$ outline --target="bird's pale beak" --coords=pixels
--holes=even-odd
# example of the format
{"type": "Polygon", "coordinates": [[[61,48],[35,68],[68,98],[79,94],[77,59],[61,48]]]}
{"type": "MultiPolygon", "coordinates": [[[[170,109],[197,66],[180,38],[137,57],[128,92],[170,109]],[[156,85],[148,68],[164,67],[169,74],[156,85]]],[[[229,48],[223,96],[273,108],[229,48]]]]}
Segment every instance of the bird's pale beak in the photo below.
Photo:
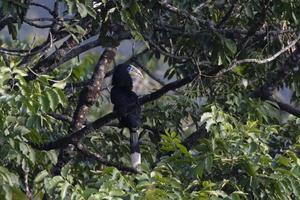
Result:
{"type": "Polygon", "coordinates": [[[135,67],[136,66],[131,65],[131,71],[130,69],[129,73],[131,77],[136,77],[143,78],[143,75],[140,70],[135,67]]]}

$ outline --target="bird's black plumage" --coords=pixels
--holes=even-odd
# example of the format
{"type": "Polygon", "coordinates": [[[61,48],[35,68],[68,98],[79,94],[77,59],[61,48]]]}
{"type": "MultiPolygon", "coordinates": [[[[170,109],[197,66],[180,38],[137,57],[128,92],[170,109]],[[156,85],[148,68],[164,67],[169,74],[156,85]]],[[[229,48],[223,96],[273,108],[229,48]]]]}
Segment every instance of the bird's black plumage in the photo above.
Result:
{"type": "Polygon", "coordinates": [[[139,103],[137,94],[132,91],[133,86],[133,82],[132,78],[129,73],[130,66],[123,64],[115,67],[113,74],[112,81],[113,88],[111,90],[111,101],[114,105],[114,111],[118,112],[120,116],[119,119],[120,125],[129,129],[130,131],[130,147],[132,163],[133,167],[135,167],[140,164],[140,153],[138,137],[138,130],[140,126],[141,120],[141,108],[139,103]]]}
{"type": "Polygon", "coordinates": [[[111,90],[111,100],[114,105],[114,111],[119,112],[121,116],[119,119],[121,126],[129,128],[130,130],[134,130],[138,129],[140,125],[140,121],[141,109],[136,93],[132,91],[132,86],[133,84],[132,79],[127,70],[128,65],[118,65],[115,69],[113,74],[112,81],[113,88],[111,90]]]}

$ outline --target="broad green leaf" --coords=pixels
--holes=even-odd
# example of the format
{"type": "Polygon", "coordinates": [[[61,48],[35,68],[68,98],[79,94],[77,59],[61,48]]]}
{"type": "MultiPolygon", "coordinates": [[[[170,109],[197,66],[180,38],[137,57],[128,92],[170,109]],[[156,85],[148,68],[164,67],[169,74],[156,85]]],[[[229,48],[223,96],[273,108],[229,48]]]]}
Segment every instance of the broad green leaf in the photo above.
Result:
{"type": "Polygon", "coordinates": [[[79,2],[76,2],[76,7],[77,5],[78,12],[82,18],[86,17],[88,12],[86,6],[83,4],[79,2]]]}
{"type": "Polygon", "coordinates": [[[62,198],[60,199],[65,199],[67,195],[68,189],[71,185],[69,184],[71,183],[65,182],[62,187],[60,197],[62,198]]]}
{"type": "Polygon", "coordinates": [[[237,46],[236,46],[235,42],[230,39],[225,39],[224,42],[225,40],[225,44],[228,49],[229,49],[232,54],[235,54],[237,50],[237,46]]]}
{"type": "Polygon", "coordinates": [[[45,184],[45,187],[51,194],[55,188],[56,188],[58,184],[63,182],[64,181],[62,177],[60,176],[55,176],[52,178],[47,178],[44,180],[45,184]]]}
{"type": "Polygon", "coordinates": [[[41,105],[41,110],[46,113],[50,110],[50,101],[48,97],[43,95],[44,96],[41,96],[39,97],[39,101],[41,105]]]}
{"type": "Polygon", "coordinates": [[[50,89],[49,88],[46,92],[46,94],[50,104],[49,104],[52,111],[54,111],[58,105],[59,103],[59,97],[55,91],[50,89]]]}
{"type": "Polygon", "coordinates": [[[52,86],[60,89],[64,89],[66,85],[66,82],[64,81],[59,81],[61,82],[57,82],[52,85],[52,86]]]}
{"type": "Polygon", "coordinates": [[[48,175],[49,177],[49,173],[45,170],[44,170],[39,173],[37,175],[34,179],[35,184],[36,183],[39,183],[43,181],[48,175]]]}

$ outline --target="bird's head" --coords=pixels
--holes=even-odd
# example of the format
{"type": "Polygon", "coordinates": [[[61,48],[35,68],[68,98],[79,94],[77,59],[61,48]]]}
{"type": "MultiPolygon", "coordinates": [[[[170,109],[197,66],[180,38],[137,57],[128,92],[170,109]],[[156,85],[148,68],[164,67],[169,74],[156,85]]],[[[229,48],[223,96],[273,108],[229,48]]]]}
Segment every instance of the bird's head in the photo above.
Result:
{"type": "Polygon", "coordinates": [[[125,64],[121,64],[117,66],[116,66],[113,73],[112,80],[112,84],[113,86],[123,88],[127,90],[132,90],[136,92],[138,92],[141,87],[142,83],[143,75],[140,70],[135,67],[136,66],[125,64]]]}
{"type": "Polygon", "coordinates": [[[127,70],[132,79],[134,78],[138,78],[142,79],[143,77],[143,75],[140,70],[136,68],[136,67],[132,65],[128,65],[127,70]]]}

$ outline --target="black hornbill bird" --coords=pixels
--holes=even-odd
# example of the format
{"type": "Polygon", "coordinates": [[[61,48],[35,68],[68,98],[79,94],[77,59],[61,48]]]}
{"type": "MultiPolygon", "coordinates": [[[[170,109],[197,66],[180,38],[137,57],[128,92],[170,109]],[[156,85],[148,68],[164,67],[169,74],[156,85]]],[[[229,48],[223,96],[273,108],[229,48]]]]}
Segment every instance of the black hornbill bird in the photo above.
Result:
{"type": "Polygon", "coordinates": [[[140,126],[141,120],[141,107],[139,103],[137,94],[133,91],[140,86],[140,82],[143,77],[142,73],[135,67],[133,65],[121,64],[116,66],[113,73],[112,80],[111,101],[114,105],[114,111],[118,112],[120,116],[119,119],[120,126],[124,128],[128,128],[130,132],[130,145],[131,159],[132,167],[136,169],[141,163],[141,158],[139,144],[139,135],[138,131],[140,126]]]}

